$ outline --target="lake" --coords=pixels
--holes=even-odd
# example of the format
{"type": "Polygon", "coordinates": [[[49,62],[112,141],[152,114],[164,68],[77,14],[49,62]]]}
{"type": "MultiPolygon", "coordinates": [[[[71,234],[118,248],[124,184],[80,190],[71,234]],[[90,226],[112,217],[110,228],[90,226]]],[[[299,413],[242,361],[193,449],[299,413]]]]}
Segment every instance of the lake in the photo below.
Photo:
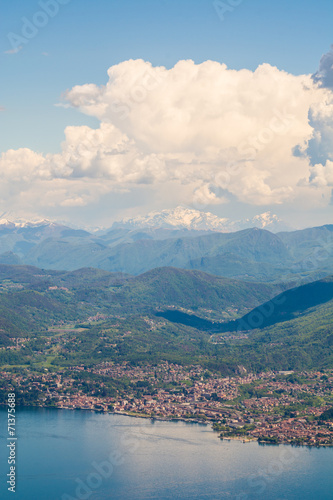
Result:
{"type": "Polygon", "coordinates": [[[7,414],[4,408],[0,410],[0,466],[1,475],[0,498],[20,500],[154,500],[194,499],[275,500],[333,500],[333,448],[318,448],[260,445],[255,442],[221,441],[209,426],[179,422],[154,421],[118,415],[79,411],[17,408],[17,490],[15,494],[7,492],[6,475],[9,471],[7,440],[7,414]]]}

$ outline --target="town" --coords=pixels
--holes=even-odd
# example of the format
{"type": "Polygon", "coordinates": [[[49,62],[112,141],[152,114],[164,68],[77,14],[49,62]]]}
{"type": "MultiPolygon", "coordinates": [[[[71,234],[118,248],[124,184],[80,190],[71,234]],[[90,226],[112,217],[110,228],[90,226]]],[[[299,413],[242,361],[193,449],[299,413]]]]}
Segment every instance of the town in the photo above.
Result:
{"type": "Polygon", "coordinates": [[[274,444],[284,443],[310,446],[333,445],[332,389],[333,385],[333,370],[312,371],[304,372],[269,371],[256,374],[243,371],[239,375],[222,377],[198,365],[183,366],[165,361],[155,365],[145,364],[141,366],[128,363],[103,362],[93,367],[78,365],[60,371],[52,371],[45,368],[34,372],[28,369],[12,371],[0,370],[1,385],[16,392],[18,404],[65,409],[76,409],[117,413],[137,417],[168,420],[183,420],[210,424],[222,439],[257,440],[261,443],[274,444]]]}

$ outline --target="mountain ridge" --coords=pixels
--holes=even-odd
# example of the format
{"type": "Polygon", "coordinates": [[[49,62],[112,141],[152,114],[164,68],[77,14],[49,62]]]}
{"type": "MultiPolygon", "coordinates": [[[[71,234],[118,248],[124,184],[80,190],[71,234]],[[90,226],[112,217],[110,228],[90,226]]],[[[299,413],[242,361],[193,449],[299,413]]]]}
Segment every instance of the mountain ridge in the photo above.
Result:
{"type": "Polygon", "coordinates": [[[169,229],[171,228],[195,230],[207,230],[221,232],[230,232],[253,227],[257,227],[261,229],[267,228],[273,230],[281,230],[287,226],[274,214],[269,211],[244,220],[232,221],[227,218],[219,217],[209,212],[205,212],[181,206],[171,209],[165,209],[161,211],[154,211],[150,212],[145,216],[138,216],[131,218],[126,218],[114,223],[111,229],[115,229],[120,227],[133,229],[134,228],[162,228],[169,229]]]}
{"type": "Polygon", "coordinates": [[[0,226],[0,263],[9,264],[28,264],[47,269],[72,270],[83,267],[93,267],[112,272],[120,272],[137,275],[156,267],[168,266],[189,269],[196,269],[213,274],[232,278],[265,282],[319,279],[333,272],[333,225],[328,225],[296,231],[273,233],[266,229],[250,228],[232,232],[225,232],[170,228],[148,228],[136,229],[116,228],[103,234],[96,235],[80,229],[74,229],[61,225],[44,223],[40,225],[18,227],[0,226]]]}

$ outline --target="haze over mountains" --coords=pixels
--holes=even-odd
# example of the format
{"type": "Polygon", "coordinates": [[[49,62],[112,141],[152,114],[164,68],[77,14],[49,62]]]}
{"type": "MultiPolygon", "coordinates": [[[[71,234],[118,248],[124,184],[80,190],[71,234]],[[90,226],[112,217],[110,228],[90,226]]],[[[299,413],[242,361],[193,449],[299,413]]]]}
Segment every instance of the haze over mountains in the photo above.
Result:
{"type": "MultiPolygon", "coordinates": [[[[311,280],[318,279],[333,273],[333,225],[328,225],[296,231],[274,233],[265,229],[251,228],[229,232],[219,230],[225,222],[212,214],[180,208],[176,210],[150,214],[147,218],[140,217],[114,224],[109,231],[94,233],[46,221],[31,223],[12,223],[4,220],[0,221],[0,264],[27,264],[47,269],[70,270],[86,267],[92,267],[114,272],[119,272],[137,275],[158,267],[170,266],[185,269],[196,269],[216,275],[245,280],[266,282],[311,280]]],[[[276,219],[264,213],[261,223],[269,227],[268,221],[276,219]]]]}

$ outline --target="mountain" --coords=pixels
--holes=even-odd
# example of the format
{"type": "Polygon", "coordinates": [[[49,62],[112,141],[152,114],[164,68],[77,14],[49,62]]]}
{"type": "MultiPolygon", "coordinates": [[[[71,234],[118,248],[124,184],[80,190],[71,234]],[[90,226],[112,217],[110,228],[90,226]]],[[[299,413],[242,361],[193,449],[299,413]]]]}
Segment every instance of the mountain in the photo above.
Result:
{"type": "Polygon", "coordinates": [[[2,219],[0,222],[0,255],[7,252],[12,252],[16,254],[20,257],[26,254],[29,249],[44,240],[50,238],[82,237],[89,236],[89,233],[85,231],[72,229],[66,226],[45,220],[37,222],[12,222],[2,219]]]}
{"type": "Polygon", "coordinates": [[[231,233],[211,233],[195,237],[175,238],[156,240],[141,238],[134,242],[114,244],[110,244],[102,239],[78,238],[46,239],[29,250],[24,257],[24,262],[43,268],[64,269],[70,270],[80,267],[93,267],[115,272],[121,272],[138,275],[154,268],[168,266],[189,269],[196,269],[222,276],[262,281],[266,279],[273,280],[284,274],[291,261],[289,253],[282,241],[276,235],[264,230],[252,229],[231,233]]]}
{"type": "Polygon", "coordinates": [[[227,232],[236,231],[252,227],[264,228],[273,231],[286,229],[286,225],[275,215],[268,212],[257,215],[251,219],[247,219],[238,221],[231,221],[226,218],[221,218],[209,212],[205,212],[179,206],[174,209],[150,212],[145,216],[139,216],[132,218],[127,218],[113,224],[111,230],[119,228],[136,229],[154,228],[175,229],[199,230],[204,231],[227,232]]]}
{"type": "Polygon", "coordinates": [[[82,239],[90,237],[90,233],[83,230],[78,230],[59,224],[45,220],[37,222],[12,222],[2,219],[0,222],[0,263],[26,263],[25,258],[29,251],[44,241],[49,240],[60,240],[64,241],[68,238],[72,238],[75,242],[76,237],[82,239]]]}
{"type": "Polygon", "coordinates": [[[7,219],[0,219],[0,229],[7,228],[24,228],[33,227],[44,226],[48,225],[49,226],[55,226],[60,225],[56,223],[47,219],[43,219],[34,221],[31,221],[20,219],[14,222],[10,221],[7,219]]]}
{"type": "Polygon", "coordinates": [[[267,231],[256,229],[251,229],[233,233],[214,233],[197,237],[170,239],[160,241],[140,240],[135,243],[115,247],[108,252],[102,266],[109,266],[108,270],[127,272],[131,274],[140,274],[155,267],[170,266],[188,269],[196,269],[218,275],[230,277],[243,277],[247,275],[252,279],[261,272],[257,263],[267,263],[268,268],[278,265],[281,261],[285,263],[289,261],[288,251],[278,237],[267,231]],[[243,263],[238,270],[238,261],[243,263]]]}
{"type": "Polygon", "coordinates": [[[0,255],[0,264],[18,265],[22,264],[21,259],[14,253],[10,251],[6,252],[4,252],[4,253],[0,255]]]}
{"type": "Polygon", "coordinates": [[[332,256],[333,234],[333,225],[328,224],[320,227],[307,228],[302,230],[286,232],[280,232],[276,234],[284,244],[300,269],[306,267],[313,268],[323,263],[332,256]]]}
{"type": "MultiPolygon", "coordinates": [[[[229,232],[220,232],[215,230],[193,229],[193,227],[208,227],[208,219],[200,220],[190,210],[189,215],[188,227],[181,227],[181,223],[172,219],[175,225],[171,225],[170,214],[165,216],[170,227],[116,227],[104,233],[95,234],[46,221],[38,223],[11,223],[7,221],[0,225],[0,263],[9,264],[27,264],[47,269],[70,270],[86,267],[93,267],[112,272],[119,272],[137,275],[154,268],[167,266],[188,269],[195,269],[217,275],[231,278],[265,282],[284,281],[311,281],[333,273],[333,226],[329,225],[297,231],[273,233],[265,229],[252,228],[229,232]]],[[[217,226],[216,216],[212,216],[211,225],[217,226]]],[[[271,219],[264,217],[262,224],[271,219]]]]}
{"type": "Polygon", "coordinates": [[[127,228],[153,228],[176,229],[201,230],[205,230],[225,232],[227,228],[226,223],[228,219],[218,217],[209,212],[204,212],[179,206],[174,209],[151,212],[146,216],[139,216],[132,218],[127,218],[113,224],[112,229],[120,227],[127,228]]]}
{"type": "Polygon", "coordinates": [[[290,230],[290,229],[286,223],[280,219],[277,215],[273,214],[269,211],[262,213],[250,218],[229,223],[229,229],[234,231],[254,227],[268,230],[275,233],[279,231],[290,230]]]}

